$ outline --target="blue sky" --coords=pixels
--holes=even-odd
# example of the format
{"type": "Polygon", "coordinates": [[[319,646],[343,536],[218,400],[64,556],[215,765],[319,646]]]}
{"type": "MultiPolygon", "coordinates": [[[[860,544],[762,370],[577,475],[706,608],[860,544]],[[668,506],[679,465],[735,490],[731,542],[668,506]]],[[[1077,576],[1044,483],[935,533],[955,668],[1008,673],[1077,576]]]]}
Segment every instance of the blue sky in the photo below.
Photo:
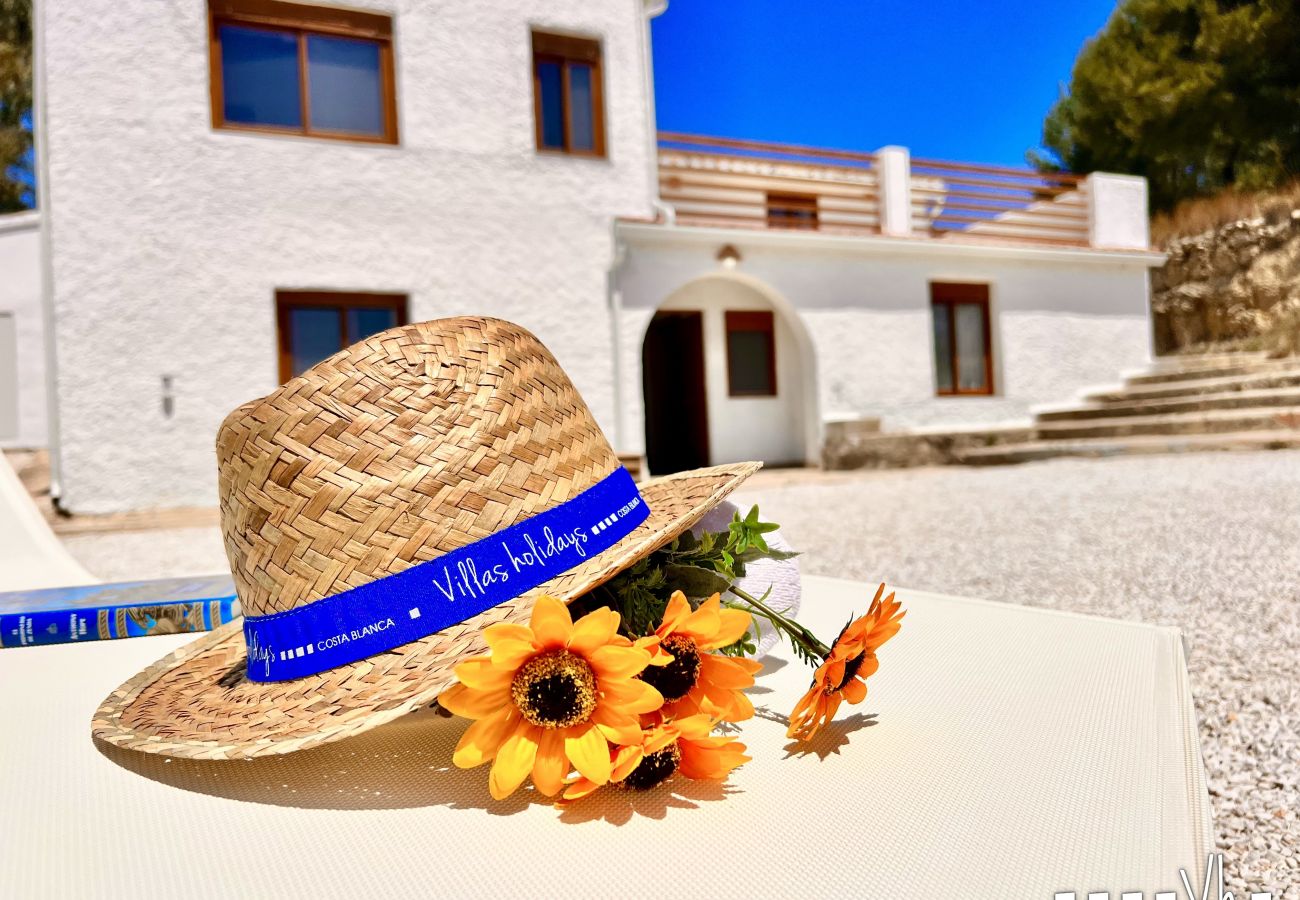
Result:
{"type": "Polygon", "coordinates": [[[887,144],[907,145],[915,156],[1022,166],[1026,149],[1039,145],[1042,120],[1069,75],[1078,48],[1103,26],[1115,4],[1112,0],[1076,0],[1038,4],[968,0],[671,0],[667,12],[652,21],[657,112],[659,129],[871,151],[887,144]]]}

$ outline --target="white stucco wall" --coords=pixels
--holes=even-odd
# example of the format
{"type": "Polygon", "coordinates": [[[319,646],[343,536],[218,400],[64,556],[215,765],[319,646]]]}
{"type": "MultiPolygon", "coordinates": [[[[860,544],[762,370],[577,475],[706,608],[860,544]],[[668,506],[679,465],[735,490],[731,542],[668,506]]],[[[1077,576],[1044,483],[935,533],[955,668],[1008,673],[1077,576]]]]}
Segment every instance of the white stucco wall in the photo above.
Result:
{"type": "Polygon", "coordinates": [[[651,216],[653,148],[644,65],[647,52],[642,2],[561,0],[523,4],[497,0],[349,0],[349,5],[393,12],[401,144],[395,147],[214,131],[210,123],[206,3],[157,4],[146,0],[83,0],[44,4],[54,289],[57,324],[64,505],[75,512],[215,503],[214,433],[229,409],[271,390],[278,382],[273,293],[278,288],[407,292],[412,320],[473,313],[506,317],[533,329],[560,359],[608,433],[614,416],[606,274],[612,258],[611,218],[651,216]],[[598,37],[602,40],[608,160],[537,154],[534,148],[530,26],[598,37]],[[161,378],[175,378],[175,416],[162,415],[161,378]]]}
{"type": "Polygon", "coordinates": [[[640,378],[640,341],[655,306],[706,274],[724,277],[716,256],[719,246],[731,242],[742,252],[737,274],[769,290],[793,307],[808,333],[815,369],[817,420],[878,416],[889,430],[1028,421],[1032,406],[1072,401],[1085,387],[1117,381],[1121,371],[1143,365],[1151,358],[1147,304],[1147,268],[1158,255],[957,246],[931,241],[896,241],[766,232],[752,236],[715,231],[628,226],[620,230],[629,247],[618,277],[622,302],[621,351],[624,362],[624,430],[630,440],[643,438],[640,378]],[[969,281],[990,283],[995,392],[991,397],[936,397],[929,285],[930,281],[969,281]]]}
{"type": "Polygon", "coordinates": [[[1146,179],[1141,177],[1098,172],[1088,176],[1086,190],[1089,214],[1089,242],[1093,247],[1116,249],[1144,249],[1150,246],[1148,188],[1146,179]]]}
{"type": "Polygon", "coordinates": [[[47,416],[45,346],[41,290],[40,214],[33,212],[0,216],[0,319],[0,386],[0,448],[33,448],[45,446],[47,441],[46,420],[47,416]],[[7,344],[11,336],[14,345],[11,349],[7,344]]]}

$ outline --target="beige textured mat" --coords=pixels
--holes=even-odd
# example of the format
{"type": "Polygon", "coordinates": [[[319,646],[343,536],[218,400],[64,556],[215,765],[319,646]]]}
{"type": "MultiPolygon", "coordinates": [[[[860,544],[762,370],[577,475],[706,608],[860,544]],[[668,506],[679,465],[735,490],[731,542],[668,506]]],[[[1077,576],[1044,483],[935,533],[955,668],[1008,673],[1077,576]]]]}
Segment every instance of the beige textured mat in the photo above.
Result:
{"type": "MultiPolygon", "coordinates": [[[[91,743],[89,719],[105,691],[185,639],[168,637],[0,651],[0,883],[6,896],[153,897],[260,896],[805,896],[1050,898],[1056,890],[1174,890],[1179,866],[1198,873],[1214,843],[1180,636],[1175,630],[899,590],[909,613],[901,633],[880,651],[881,666],[863,706],[842,708],[840,720],[806,749],[785,740],[783,718],[808,682],[808,670],[779,653],[753,691],[760,717],[742,728],[755,759],[723,786],[676,780],[644,795],[608,791],[561,813],[523,791],[501,804],[490,801],[485,770],[457,771],[448,762],[463,723],[420,712],[359,736],[285,757],[229,762],[172,761],[91,743]]],[[[808,577],[802,616],[821,633],[833,635],[853,611],[864,611],[875,586],[808,577]]]]}

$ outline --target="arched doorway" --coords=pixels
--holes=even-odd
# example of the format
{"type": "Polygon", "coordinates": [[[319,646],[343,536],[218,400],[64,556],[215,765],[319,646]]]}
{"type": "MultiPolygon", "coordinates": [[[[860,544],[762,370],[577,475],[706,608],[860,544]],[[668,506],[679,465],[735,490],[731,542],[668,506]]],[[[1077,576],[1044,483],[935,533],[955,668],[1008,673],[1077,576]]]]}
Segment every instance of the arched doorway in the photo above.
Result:
{"type": "Polygon", "coordinates": [[[699,278],[674,291],[655,312],[642,341],[642,377],[647,464],[651,473],[660,475],[691,468],[755,459],[770,465],[800,465],[817,460],[819,433],[811,343],[793,308],[762,282],[739,273],[721,272],[699,278]]]}

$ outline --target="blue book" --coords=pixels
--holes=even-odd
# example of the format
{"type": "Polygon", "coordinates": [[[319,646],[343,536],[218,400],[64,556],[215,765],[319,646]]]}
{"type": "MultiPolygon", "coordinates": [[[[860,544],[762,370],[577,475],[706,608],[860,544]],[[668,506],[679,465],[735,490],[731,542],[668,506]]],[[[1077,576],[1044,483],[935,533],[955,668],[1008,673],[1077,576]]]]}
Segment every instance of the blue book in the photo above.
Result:
{"type": "Polygon", "coordinates": [[[233,620],[242,614],[231,577],[226,575],[139,581],[0,593],[0,647],[12,647],[206,631],[233,620]]]}

